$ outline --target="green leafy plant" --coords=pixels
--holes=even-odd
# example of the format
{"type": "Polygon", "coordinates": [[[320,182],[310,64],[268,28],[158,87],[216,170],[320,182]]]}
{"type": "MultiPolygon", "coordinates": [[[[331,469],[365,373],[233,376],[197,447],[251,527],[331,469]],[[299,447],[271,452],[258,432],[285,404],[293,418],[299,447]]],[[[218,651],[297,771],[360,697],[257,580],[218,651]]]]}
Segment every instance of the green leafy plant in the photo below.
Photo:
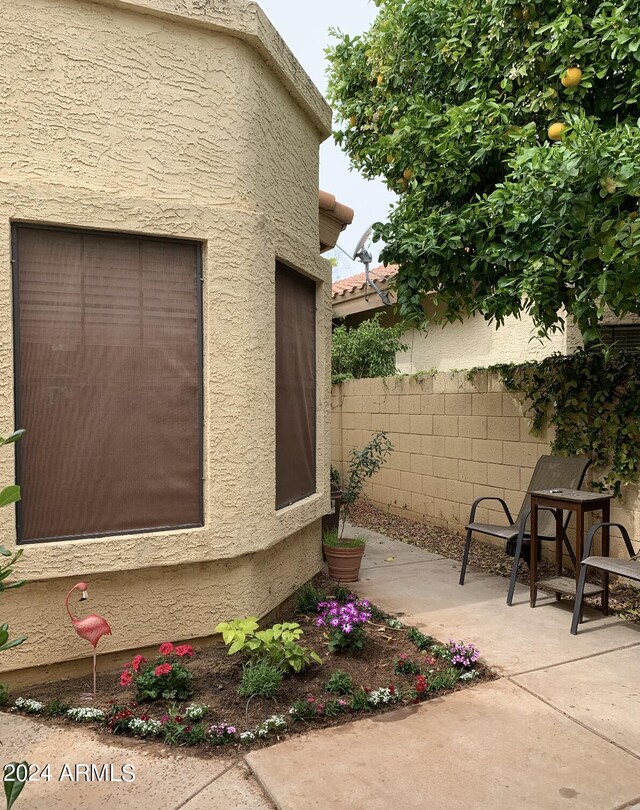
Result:
{"type": "Polygon", "coordinates": [[[317,703],[312,696],[308,696],[307,698],[295,700],[290,707],[290,714],[296,719],[308,721],[314,719],[318,716],[318,710],[317,703]]]}
{"type": "MultiPolygon", "coordinates": [[[[593,460],[592,470],[595,474],[594,486],[599,489],[609,488],[619,496],[623,486],[640,480],[640,354],[623,351],[615,347],[605,349],[594,347],[567,355],[555,354],[536,362],[492,366],[488,371],[498,373],[505,388],[527,402],[532,434],[537,436],[547,424],[556,430],[551,445],[552,452],[561,455],[585,454],[593,460]]],[[[481,370],[473,368],[468,374],[472,378],[481,370]]]]}
{"type": "Polygon", "coordinates": [[[256,661],[250,661],[244,665],[241,683],[238,689],[239,696],[245,698],[250,698],[254,696],[260,696],[266,698],[273,698],[277,693],[281,685],[282,679],[282,670],[265,659],[261,659],[256,661]]]}
{"type": "Polygon", "coordinates": [[[3,781],[6,803],[6,810],[11,810],[11,809],[27,783],[29,775],[30,767],[28,762],[24,761],[22,762],[11,762],[4,765],[3,774],[3,781]]]}
{"type": "Polygon", "coordinates": [[[232,655],[239,652],[254,660],[266,659],[283,672],[290,670],[298,672],[313,663],[322,663],[320,656],[312,650],[299,645],[297,641],[303,634],[303,630],[298,623],[281,623],[260,631],[255,616],[218,624],[214,632],[222,633],[225,644],[229,647],[228,654],[232,655]]]}
{"type": "Polygon", "coordinates": [[[364,711],[371,711],[371,705],[369,701],[369,696],[365,688],[359,687],[355,689],[351,698],[351,708],[353,712],[364,711]]]}
{"type": "MultiPolygon", "coordinates": [[[[0,593],[21,587],[26,584],[26,580],[19,580],[11,582],[7,582],[8,577],[13,573],[13,568],[22,555],[23,550],[19,549],[13,553],[0,544],[0,556],[6,559],[0,563],[0,593]]],[[[9,625],[3,622],[0,626],[0,652],[19,646],[26,640],[27,636],[20,636],[14,639],[9,640],[9,625]]],[[[20,486],[10,485],[0,490],[0,507],[11,505],[19,501],[21,496],[20,486]]],[[[0,447],[15,443],[24,435],[25,431],[21,429],[14,432],[6,438],[0,437],[0,447]]]]}
{"type": "Polygon", "coordinates": [[[386,328],[380,324],[380,312],[356,327],[350,328],[343,324],[334,328],[332,335],[332,385],[351,379],[385,377],[397,375],[396,360],[396,352],[405,350],[409,347],[401,341],[403,326],[399,324],[386,328]]]}
{"type": "Polygon", "coordinates": [[[406,656],[400,654],[394,661],[394,673],[400,675],[400,674],[404,675],[421,674],[421,668],[419,664],[406,656]]]}
{"type": "Polygon", "coordinates": [[[53,717],[66,715],[70,707],[59,700],[54,698],[46,704],[43,714],[46,716],[53,717]]]}
{"type": "Polygon", "coordinates": [[[427,651],[431,649],[435,643],[432,637],[424,634],[415,627],[411,627],[407,632],[407,639],[417,647],[420,651],[427,651]]]}
{"type": "Polygon", "coordinates": [[[380,177],[401,196],[386,222],[374,225],[375,238],[385,242],[382,261],[400,266],[396,287],[400,316],[416,324],[461,320],[474,312],[501,325],[507,316],[529,313],[541,335],[562,328],[566,312],[574,318],[587,342],[597,338],[597,322],[607,307],[617,316],[640,312],[640,224],[638,220],[640,127],[640,77],[637,68],[640,28],[637,0],[584,0],[580,3],[461,0],[426,3],[422,0],[377,0],[378,14],[369,31],[355,37],[335,31],[336,43],[327,51],[330,65],[329,97],[340,121],[335,137],[364,178],[380,177]]]}
{"type": "Polygon", "coordinates": [[[458,681],[460,677],[460,671],[452,667],[450,667],[445,669],[434,672],[429,676],[428,685],[428,691],[435,692],[452,688],[458,681]]]}
{"type": "Polygon", "coordinates": [[[185,700],[191,696],[193,690],[191,686],[192,675],[184,662],[194,654],[191,646],[185,644],[176,646],[171,642],[165,642],[158,647],[160,655],[151,663],[141,655],[136,655],[130,663],[126,663],[120,676],[120,686],[127,687],[133,684],[136,688],[136,700],[140,702],[157,700],[161,698],[167,700],[185,700]]]}
{"type": "Polygon", "coordinates": [[[361,494],[365,484],[382,466],[393,447],[385,431],[378,431],[364,448],[358,452],[354,447],[351,451],[348,473],[343,488],[341,519],[341,536],[343,535],[346,522],[354,505],[361,494]]]}
{"type": "Polygon", "coordinates": [[[324,601],[327,597],[326,592],[322,589],[315,586],[311,581],[301,586],[295,594],[295,602],[298,613],[305,614],[313,614],[317,612],[317,607],[318,603],[324,601]]]}
{"type": "Polygon", "coordinates": [[[353,538],[342,538],[337,530],[328,530],[323,533],[323,537],[322,539],[323,545],[329,548],[363,548],[366,543],[364,539],[359,537],[353,538]]]}
{"type": "Polygon", "coordinates": [[[334,694],[343,695],[352,694],[354,686],[351,675],[340,670],[335,670],[329,678],[325,686],[326,691],[334,694]]]}

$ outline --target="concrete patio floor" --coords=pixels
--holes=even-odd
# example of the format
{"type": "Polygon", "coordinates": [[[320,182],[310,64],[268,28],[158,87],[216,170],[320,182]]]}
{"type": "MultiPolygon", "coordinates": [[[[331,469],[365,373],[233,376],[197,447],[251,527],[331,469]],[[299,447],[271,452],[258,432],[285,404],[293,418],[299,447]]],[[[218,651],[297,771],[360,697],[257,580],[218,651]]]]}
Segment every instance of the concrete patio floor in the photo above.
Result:
{"type": "Polygon", "coordinates": [[[577,638],[569,635],[570,607],[543,596],[535,610],[528,608],[527,589],[518,585],[514,607],[506,607],[507,579],[469,570],[464,588],[457,585],[460,564],[372,532],[358,531],[369,539],[357,592],[443,641],[451,637],[478,644],[484,661],[501,676],[499,680],[421,704],[306,735],[248,754],[246,758],[203,759],[175,749],[150,747],[137,740],[106,737],[83,727],[75,728],[47,725],[29,718],[0,714],[1,761],[24,760],[41,765],[51,762],[52,781],[29,784],[15,806],[37,810],[53,808],[188,810],[306,810],[332,808],[339,810],[516,810],[603,810],[640,809],[640,628],[589,610],[577,638]],[[122,764],[135,765],[136,782],[78,783],[58,778],[65,763],[111,764],[117,777],[122,764]]]}
{"type": "Polygon", "coordinates": [[[312,733],[248,755],[246,761],[280,810],[307,808],[429,808],[433,810],[550,810],[615,810],[640,804],[640,628],[589,610],[577,637],[570,636],[571,607],[543,595],[534,611],[528,607],[528,589],[518,585],[513,608],[506,605],[507,579],[469,570],[464,588],[457,585],[460,564],[369,531],[357,530],[367,537],[367,551],[356,592],[442,641],[452,637],[477,644],[486,663],[502,676],[499,680],[422,704],[332,729],[312,733]]]}

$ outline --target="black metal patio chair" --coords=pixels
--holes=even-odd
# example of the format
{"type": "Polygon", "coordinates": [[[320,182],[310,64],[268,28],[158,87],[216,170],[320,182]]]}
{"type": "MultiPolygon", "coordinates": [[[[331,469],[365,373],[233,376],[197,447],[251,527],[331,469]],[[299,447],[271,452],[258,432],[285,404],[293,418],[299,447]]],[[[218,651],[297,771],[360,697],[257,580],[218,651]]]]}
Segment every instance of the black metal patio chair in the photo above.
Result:
{"type": "Polygon", "coordinates": [[[582,621],[583,603],[587,572],[589,568],[608,574],[612,573],[636,581],[640,581],[640,552],[635,552],[627,530],[623,525],[613,522],[604,522],[593,525],[587,536],[580,572],[576,589],[576,598],[571,628],[571,633],[576,636],[578,629],[578,624],[582,621]],[[595,534],[604,526],[616,527],[620,530],[629,556],[628,560],[616,558],[597,556],[590,556],[592,546],[595,534]]]}
{"type": "MultiPolygon", "coordinates": [[[[459,584],[464,585],[465,576],[473,532],[504,539],[508,545],[515,543],[514,559],[507,598],[507,604],[511,606],[515,589],[518,566],[524,545],[530,543],[530,536],[528,526],[531,508],[529,491],[553,489],[570,489],[577,490],[581,488],[590,460],[587,456],[559,456],[543,455],[538,460],[517,518],[514,520],[505,501],[501,498],[493,496],[486,496],[476,499],[471,508],[469,522],[466,527],[466,538],[459,584]],[[475,521],[476,512],[480,503],[488,500],[499,501],[510,525],[488,524],[475,521]]],[[[550,509],[539,509],[538,534],[539,540],[555,540],[556,531],[555,513],[550,509]]],[[[565,510],[563,517],[563,541],[575,567],[575,555],[566,534],[566,529],[572,513],[565,510]]],[[[530,549],[530,553],[538,553],[538,549],[530,549]]]]}

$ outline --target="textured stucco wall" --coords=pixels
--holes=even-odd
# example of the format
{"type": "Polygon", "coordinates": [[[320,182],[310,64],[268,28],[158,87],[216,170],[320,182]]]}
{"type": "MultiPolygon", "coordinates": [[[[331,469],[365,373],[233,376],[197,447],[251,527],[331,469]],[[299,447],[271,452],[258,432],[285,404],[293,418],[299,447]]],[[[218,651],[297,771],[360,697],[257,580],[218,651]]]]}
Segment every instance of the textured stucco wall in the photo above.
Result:
{"type": "MultiPolygon", "coordinates": [[[[538,457],[549,452],[550,432],[534,437],[529,432],[530,420],[526,417],[523,405],[504,389],[497,375],[481,371],[471,382],[464,373],[440,373],[433,376],[403,377],[350,381],[332,388],[332,449],[334,466],[343,467],[353,447],[361,448],[376,430],[386,430],[395,448],[387,463],[365,487],[365,496],[378,506],[393,513],[460,531],[468,521],[471,504],[480,496],[496,496],[504,499],[513,515],[518,514],[538,457]]],[[[613,500],[611,510],[612,520],[626,526],[634,538],[640,536],[640,499],[637,486],[628,486],[621,501],[613,500]]],[[[487,502],[479,507],[476,518],[478,522],[505,524],[505,515],[498,503],[487,502]]],[[[612,531],[612,554],[622,554],[624,548],[618,531],[612,531]]],[[[488,542],[504,545],[503,541],[485,537],[488,542]]],[[[550,543],[544,546],[550,552],[550,543]]]]}
{"type": "MultiPolygon", "coordinates": [[[[3,617],[31,640],[0,664],[4,670],[77,655],[79,651],[45,639],[60,637],[59,615],[48,610],[72,579],[87,578],[120,629],[112,643],[123,649],[168,636],[198,636],[205,630],[188,593],[216,587],[208,628],[224,613],[267,612],[277,599],[265,598],[274,576],[279,600],[318,569],[319,519],[328,506],[329,420],[330,267],[318,255],[318,147],[328,130],[329,111],[307,79],[298,95],[290,89],[299,71],[260,12],[240,2],[148,0],[142,3],[29,0],[19,3],[1,0],[3,69],[0,79],[0,259],[0,311],[5,328],[0,334],[0,431],[13,428],[10,220],[27,221],[195,239],[203,243],[205,427],[205,527],[197,529],[26,546],[20,574],[38,583],[3,599],[3,617]],[[276,513],[275,509],[275,257],[318,280],[318,494],[276,513]],[[280,551],[292,536],[300,537],[298,562],[288,562],[280,551]],[[165,626],[184,602],[194,607],[185,614],[196,623],[165,626]],[[268,550],[261,568],[245,556],[268,550]],[[136,629],[142,611],[145,629],[141,640],[136,629]],[[164,608],[154,617],[158,598],[164,608]],[[236,571],[227,583],[223,572],[236,571]]],[[[0,511],[0,537],[6,546],[16,545],[13,509],[0,511]]],[[[12,452],[0,457],[0,482],[14,480],[12,452]]]]}
{"type": "Polygon", "coordinates": [[[427,334],[410,328],[403,336],[403,341],[410,346],[408,350],[397,354],[397,366],[400,372],[410,374],[433,369],[440,371],[488,366],[499,363],[520,362],[540,359],[554,352],[564,352],[566,348],[566,333],[557,333],[543,342],[533,336],[533,325],[531,319],[525,316],[521,319],[507,318],[501,329],[496,329],[495,324],[490,324],[478,314],[461,322],[432,327],[427,334]]]}

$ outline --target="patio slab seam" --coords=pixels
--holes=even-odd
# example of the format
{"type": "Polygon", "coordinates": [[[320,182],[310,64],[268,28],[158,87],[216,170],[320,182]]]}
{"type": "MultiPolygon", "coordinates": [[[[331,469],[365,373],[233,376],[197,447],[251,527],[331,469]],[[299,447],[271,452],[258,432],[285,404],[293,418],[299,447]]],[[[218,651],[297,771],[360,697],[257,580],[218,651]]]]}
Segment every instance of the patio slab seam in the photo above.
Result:
{"type": "Polygon", "coordinates": [[[416,560],[405,562],[390,562],[383,565],[361,565],[360,571],[371,570],[381,570],[381,569],[414,565],[421,565],[437,563],[448,558],[443,557],[435,557],[434,559],[424,560],[416,560]]]}
{"type": "MultiPolygon", "coordinates": [[[[514,676],[507,676],[506,680],[510,681],[515,686],[543,703],[567,719],[603,740],[605,742],[615,747],[619,750],[633,757],[637,760],[640,760],[638,754],[622,745],[612,740],[604,734],[564,711],[551,702],[530,689],[514,680],[514,676]]],[[[630,803],[625,803],[621,807],[628,807],[630,803]]]]}
{"type": "Polygon", "coordinates": [[[218,773],[184,799],[174,806],[172,810],[179,810],[186,805],[215,782],[244,761],[244,757],[239,757],[218,773]]]}
{"type": "Polygon", "coordinates": [[[618,647],[591,653],[586,655],[571,659],[537,667],[519,672],[510,673],[500,677],[514,678],[538,672],[556,668],[589,659],[594,658],[629,649],[640,647],[640,640],[637,642],[633,642],[627,645],[623,645],[618,647]]]}

